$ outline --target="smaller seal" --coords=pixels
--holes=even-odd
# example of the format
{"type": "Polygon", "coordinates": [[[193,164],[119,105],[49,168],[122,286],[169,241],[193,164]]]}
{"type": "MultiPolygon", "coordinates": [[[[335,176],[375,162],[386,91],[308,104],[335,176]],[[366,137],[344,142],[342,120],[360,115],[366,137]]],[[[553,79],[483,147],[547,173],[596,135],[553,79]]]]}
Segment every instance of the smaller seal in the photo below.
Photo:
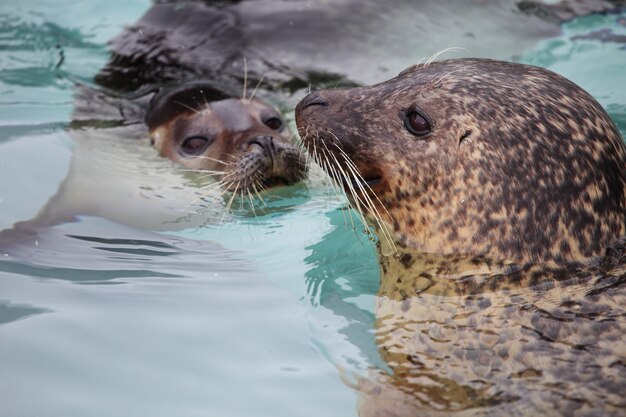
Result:
{"type": "MultiPolygon", "coordinates": [[[[501,261],[561,263],[589,260],[600,256],[610,243],[626,233],[626,149],[618,131],[605,111],[588,93],[570,81],[546,69],[502,61],[462,58],[411,67],[395,78],[373,86],[341,90],[323,90],[308,95],[296,107],[296,121],[305,146],[330,174],[344,187],[357,209],[365,214],[378,229],[381,239],[393,241],[398,249],[407,248],[421,253],[482,256],[501,261]]],[[[412,265],[412,259],[407,254],[403,264],[412,265]]]]}
{"type": "Polygon", "coordinates": [[[202,81],[162,89],[151,100],[145,119],[150,132],[151,142],[161,154],[191,169],[210,174],[220,181],[224,190],[233,191],[259,190],[277,185],[290,185],[304,178],[306,170],[302,155],[298,147],[293,143],[291,134],[280,113],[266,102],[253,98],[237,98],[230,92],[210,82],[202,81]]]}

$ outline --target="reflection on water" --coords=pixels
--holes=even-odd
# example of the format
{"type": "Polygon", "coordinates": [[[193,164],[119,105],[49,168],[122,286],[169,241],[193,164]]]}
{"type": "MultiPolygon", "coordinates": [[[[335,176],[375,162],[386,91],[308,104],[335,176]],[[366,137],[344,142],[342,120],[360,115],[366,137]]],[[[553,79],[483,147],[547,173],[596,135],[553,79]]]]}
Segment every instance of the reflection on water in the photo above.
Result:
{"type": "Polygon", "coordinates": [[[626,326],[624,281],[626,277],[622,267],[621,276],[591,277],[583,283],[481,293],[467,296],[442,296],[425,293],[400,300],[393,300],[393,294],[380,291],[376,309],[376,336],[381,356],[392,369],[391,374],[372,377],[377,381],[376,390],[364,383],[364,409],[375,410],[383,415],[392,410],[402,410],[398,415],[414,415],[421,410],[425,415],[437,411],[457,411],[462,415],[474,415],[486,411],[490,414],[573,415],[620,415],[626,407],[622,392],[626,389],[626,346],[621,343],[626,326]]]}
{"type": "Polygon", "coordinates": [[[34,315],[52,312],[52,310],[41,308],[36,307],[28,305],[17,304],[13,304],[10,302],[0,300],[0,325],[1,325],[15,321],[34,315]]]}

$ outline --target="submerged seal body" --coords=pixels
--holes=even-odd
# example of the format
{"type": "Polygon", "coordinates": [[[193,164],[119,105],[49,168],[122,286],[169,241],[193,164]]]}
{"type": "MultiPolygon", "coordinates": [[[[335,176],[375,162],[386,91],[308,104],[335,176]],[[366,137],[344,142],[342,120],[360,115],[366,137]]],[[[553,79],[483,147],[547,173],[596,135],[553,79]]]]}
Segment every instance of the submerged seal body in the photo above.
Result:
{"type": "Polygon", "coordinates": [[[492,60],[464,59],[414,66],[393,79],[373,86],[343,90],[324,90],[307,95],[296,108],[296,121],[305,146],[319,164],[344,188],[354,207],[361,212],[379,236],[377,247],[382,272],[376,306],[376,337],[379,353],[390,369],[359,380],[360,417],[434,415],[550,415],[621,415],[626,405],[623,395],[626,385],[624,334],[626,330],[626,264],[625,259],[626,235],[626,149],[617,130],[600,105],[580,87],[545,69],[492,60]]]}
{"type": "Polygon", "coordinates": [[[607,245],[626,232],[626,150],[618,132],[608,115],[590,95],[568,80],[548,70],[519,64],[479,59],[466,59],[437,62],[409,68],[394,79],[373,86],[346,90],[326,90],[310,94],[298,104],[296,119],[305,144],[311,152],[314,142],[319,159],[335,162],[335,169],[349,174],[345,185],[368,215],[379,218],[390,230],[396,245],[426,253],[488,256],[494,259],[518,262],[563,262],[588,259],[600,255],[607,245]],[[351,171],[358,171],[363,178],[352,177],[351,171]]]}
{"type": "Polygon", "coordinates": [[[149,129],[151,141],[162,155],[180,163],[190,169],[209,174],[222,181],[222,188],[231,191],[258,190],[277,184],[293,184],[305,176],[305,165],[299,149],[293,143],[291,134],[280,113],[270,105],[258,99],[232,97],[209,83],[196,82],[183,84],[160,92],[151,100],[146,116],[146,123],[149,129]]]}

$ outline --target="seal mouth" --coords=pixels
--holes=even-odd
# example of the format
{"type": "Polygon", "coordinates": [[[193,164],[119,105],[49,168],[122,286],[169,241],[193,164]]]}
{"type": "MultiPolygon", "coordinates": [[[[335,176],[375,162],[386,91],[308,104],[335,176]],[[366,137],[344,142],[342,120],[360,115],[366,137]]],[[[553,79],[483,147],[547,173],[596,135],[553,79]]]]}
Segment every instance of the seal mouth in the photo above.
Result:
{"type": "Polygon", "coordinates": [[[255,192],[279,186],[287,186],[295,184],[306,176],[306,170],[300,150],[291,144],[285,143],[271,137],[258,137],[248,143],[253,146],[245,153],[233,167],[234,176],[230,177],[225,188],[229,191],[240,190],[250,190],[255,192]]]}
{"type": "Polygon", "coordinates": [[[262,180],[261,183],[262,184],[264,189],[266,189],[279,186],[288,186],[293,184],[295,182],[288,180],[289,179],[282,177],[278,176],[276,177],[272,177],[265,179],[262,180]]]}
{"type": "Polygon", "coordinates": [[[370,176],[372,177],[356,178],[352,178],[351,181],[352,185],[357,189],[358,189],[364,186],[364,185],[371,188],[372,187],[379,183],[383,179],[379,176],[370,176]]]}

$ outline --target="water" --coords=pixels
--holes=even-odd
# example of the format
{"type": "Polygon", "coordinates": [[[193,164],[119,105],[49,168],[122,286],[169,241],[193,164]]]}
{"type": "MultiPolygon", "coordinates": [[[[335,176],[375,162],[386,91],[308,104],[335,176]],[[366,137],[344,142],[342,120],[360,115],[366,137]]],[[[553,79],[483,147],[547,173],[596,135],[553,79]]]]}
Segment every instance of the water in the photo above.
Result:
{"type": "MultiPolygon", "coordinates": [[[[34,217],[72,169],[85,174],[69,200],[84,211],[76,220],[43,230],[37,238],[14,246],[0,255],[0,416],[118,416],[135,415],[168,416],[221,415],[236,416],[356,416],[357,393],[341,380],[367,374],[370,366],[386,368],[375,343],[374,308],[379,275],[373,248],[360,226],[353,228],[340,200],[315,181],[279,190],[265,198],[269,208],[258,207],[257,218],[247,209],[225,220],[199,215],[181,219],[180,209],[185,207],[197,186],[168,162],[156,157],[145,139],[137,141],[86,134],[98,144],[85,146],[84,138],[65,129],[73,108],[74,81],[88,82],[107,60],[106,42],[150,7],[147,1],[87,2],[63,6],[58,2],[35,0],[0,6],[0,228],[34,217]],[[137,172],[144,173],[138,195],[136,182],[122,180],[137,172]],[[100,178],[100,173],[117,170],[117,176],[100,178]],[[89,193],[89,185],[98,187],[98,198],[89,193]]],[[[520,40],[524,50],[504,51],[511,45],[503,41],[495,56],[552,68],[587,89],[605,106],[624,136],[626,129],[626,44],[618,36],[607,42],[576,37],[607,28],[615,35],[626,35],[626,14],[582,17],[564,25],[562,34],[520,40]]],[[[451,34],[452,40],[440,40],[436,47],[458,46],[460,37],[451,34]]],[[[363,79],[383,78],[385,71],[364,74],[363,79]]],[[[485,16],[484,26],[490,28],[499,26],[485,16]]]]}

